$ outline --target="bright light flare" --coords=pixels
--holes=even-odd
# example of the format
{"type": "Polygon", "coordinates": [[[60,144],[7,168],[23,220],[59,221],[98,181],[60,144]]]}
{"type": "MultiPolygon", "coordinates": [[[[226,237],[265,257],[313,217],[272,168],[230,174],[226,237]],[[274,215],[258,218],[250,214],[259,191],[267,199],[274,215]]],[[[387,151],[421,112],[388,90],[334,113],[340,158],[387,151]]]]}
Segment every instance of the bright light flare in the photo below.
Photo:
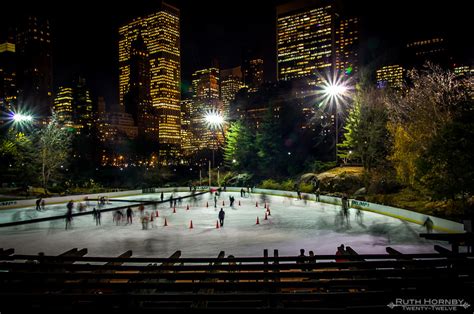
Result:
{"type": "Polygon", "coordinates": [[[14,113],[12,117],[13,121],[16,122],[31,122],[33,120],[33,116],[19,113],[14,113]]]}
{"type": "Polygon", "coordinates": [[[350,97],[351,93],[351,88],[350,81],[343,75],[333,75],[328,77],[320,77],[320,82],[318,91],[316,93],[319,95],[318,100],[320,104],[320,107],[332,106],[336,106],[338,109],[341,105],[345,105],[346,101],[343,101],[350,97]]]}
{"type": "Polygon", "coordinates": [[[208,127],[212,128],[210,129],[220,128],[225,122],[225,120],[223,116],[218,112],[213,110],[206,113],[204,117],[204,120],[208,127]]]}

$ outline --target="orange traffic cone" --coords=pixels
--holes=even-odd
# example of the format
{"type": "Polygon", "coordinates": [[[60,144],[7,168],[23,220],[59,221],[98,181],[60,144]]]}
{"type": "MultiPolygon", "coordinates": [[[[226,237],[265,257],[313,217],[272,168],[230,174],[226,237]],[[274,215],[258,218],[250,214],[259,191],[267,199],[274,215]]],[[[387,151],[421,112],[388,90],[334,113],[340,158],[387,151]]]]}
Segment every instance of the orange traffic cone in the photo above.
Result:
{"type": "Polygon", "coordinates": [[[267,208],[267,205],[265,201],[264,206],[264,208],[267,208]]]}
{"type": "Polygon", "coordinates": [[[258,202],[256,202],[256,207],[258,207],[258,202]]]}
{"type": "Polygon", "coordinates": [[[268,220],[267,213],[268,212],[265,212],[265,216],[264,220],[268,220]]]}
{"type": "Polygon", "coordinates": [[[165,219],[164,226],[168,226],[166,217],[165,219]]]}
{"type": "Polygon", "coordinates": [[[241,206],[241,203],[239,199],[238,205],[241,206]]]}
{"type": "Polygon", "coordinates": [[[156,210],[155,215],[155,217],[159,217],[159,213],[158,210],[156,210]]]}
{"type": "Polygon", "coordinates": [[[173,211],[173,213],[176,213],[176,208],[174,206],[173,211]]]}
{"type": "Polygon", "coordinates": [[[208,202],[206,202],[206,207],[208,207],[208,202]]]}
{"type": "Polygon", "coordinates": [[[222,203],[222,206],[225,206],[224,200],[222,203]]]}
{"type": "Polygon", "coordinates": [[[193,229],[193,223],[191,219],[189,228],[192,229],[193,229]]]}
{"type": "Polygon", "coordinates": [[[187,205],[186,210],[189,210],[189,205],[187,205]]]}
{"type": "Polygon", "coordinates": [[[256,223],[257,225],[260,224],[259,221],[259,217],[257,217],[256,223]]]}
{"type": "Polygon", "coordinates": [[[154,220],[153,215],[154,214],[151,214],[150,217],[150,221],[153,222],[153,218],[154,220]]]}
{"type": "Polygon", "coordinates": [[[271,216],[270,208],[269,207],[267,208],[268,216],[271,216]]]}
{"type": "Polygon", "coordinates": [[[221,228],[219,226],[219,222],[217,219],[216,224],[216,229],[217,229],[221,228]]]}

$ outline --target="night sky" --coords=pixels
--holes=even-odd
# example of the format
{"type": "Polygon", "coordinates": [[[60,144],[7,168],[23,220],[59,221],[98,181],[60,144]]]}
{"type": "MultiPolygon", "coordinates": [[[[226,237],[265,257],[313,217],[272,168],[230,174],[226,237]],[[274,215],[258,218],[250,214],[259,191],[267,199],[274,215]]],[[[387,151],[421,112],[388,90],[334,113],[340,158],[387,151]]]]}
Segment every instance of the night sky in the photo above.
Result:
{"type": "MultiPolygon", "coordinates": [[[[99,96],[104,96],[109,104],[118,102],[118,48],[117,35],[118,27],[134,17],[153,12],[158,1],[144,0],[122,1],[111,2],[85,0],[59,2],[41,1],[41,6],[23,1],[16,1],[13,7],[10,2],[7,15],[2,7],[2,29],[23,14],[47,15],[52,23],[54,79],[55,86],[68,85],[74,76],[81,75],[85,77],[91,88],[94,100],[99,96]]],[[[214,59],[218,60],[221,68],[240,66],[243,49],[249,48],[263,56],[265,67],[265,79],[270,81],[275,80],[275,6],[288,0],[218,1],[169,0],[168,2],[181,9],[181,25],[182,79],[184,84],[190,84],[192,71],[209,66],[214,59]]],[[[399,1],[366,1],[348,0],[346,5],[347,11],[353,11],[361,17],[365,31],[362,35],[363,60],[366,65],[373,67],[397,59],[397,47],[407,38],[421,36],[427,33],[447,35],[456,43],[456,54],[461,54],[472,63],[473,47],[471,34],[472,29],[468,1],[454,0],[449,2],[405,0],[399,1]]]]}

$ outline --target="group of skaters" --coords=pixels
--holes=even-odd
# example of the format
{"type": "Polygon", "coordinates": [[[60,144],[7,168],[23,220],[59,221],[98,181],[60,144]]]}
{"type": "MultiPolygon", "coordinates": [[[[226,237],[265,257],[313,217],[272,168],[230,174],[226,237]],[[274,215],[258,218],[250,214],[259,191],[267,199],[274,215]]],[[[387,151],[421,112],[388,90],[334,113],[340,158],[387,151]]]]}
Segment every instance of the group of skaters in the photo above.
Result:
{"type": "Polygon", "coordinates": [[[251,192],[253,192],[253,188],[252,188],[249,186],[247,186],[245,191],[244,187],[243,189],[242,187],[240,191],[241,197],[249,197],[251,192]]]}

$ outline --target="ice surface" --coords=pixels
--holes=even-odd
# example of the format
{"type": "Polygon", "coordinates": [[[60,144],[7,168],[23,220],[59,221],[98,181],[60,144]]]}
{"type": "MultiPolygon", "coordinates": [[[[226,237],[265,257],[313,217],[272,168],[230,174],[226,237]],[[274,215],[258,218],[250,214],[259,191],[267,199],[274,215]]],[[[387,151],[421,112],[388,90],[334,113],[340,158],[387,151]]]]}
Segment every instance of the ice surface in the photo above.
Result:
{"type": "MultiPolygon", "coordinates": [[[[36,254],[40,252],[50,255],[56,255],[73,248],[88,248],[88,256],[116,256],[128,250],[133,250],[133,257],[168,257],[177,250],[182,250],[182,257],[216,257],[220,251],[237,256],[262,256],[264,248],[272,254],[273,249],[278,249],[280,256],[291,255],[298,255],[300,248],[319,254],[335,254],[337,246],[341,244],[351,247],[360,254],[386,254],[385,247],[390,246],[403,253],[423,253],[434,252],[433,244],[445,244],[420,238],[419,233],[425,232],[424,226],[369,212],[363,212],[362,223],[356,221],[356,209],[350,209],[350,226],[338,224],[340,206],[293,199],[276,196],[266,197],[270,205],[271,216],[264,220],[265,213],[263,197],[257,194],[242,199],[239,193],[229,193],[223,192],[218,201],[218,207],[214,209],[214,199],[209,193],[198,197],[195,203],[185,198],[173,214],[168,202],[158,205],[159,218],[155,218],[148,230],[143,230],[138,209],[134,211],[133,224],[129,225],[123,223],[119,225],[112,221],[113,212],[102,213],[102,226],[96,226],[92,216],[73,217],[73,229],[65,230],[65,220],[59,220],[2,228],[0,230],[0,248],[14,248],[16,254],[36,254]],[[216,229],[219,208],[224,208],[226,213],[224,227],[216,229]],[[229,207],[229,195],[235,196],[234,208],[229,207]],[[191,219],[195,228],[189,229],[191,219]],[[169,226],[163,226],[165,217],[169,226]],[[261,224],[256,225],[257,216],[261,224]],[[259,207],[254,206],[258,200],[259,207]],[[190,209],[186,210],[188,204],[190,209]]],[[[33,207],[0,211],[0,223],[5,222],[66,214],[66,204],[46,205],[46,211],[38,212],[33,207]]],[[[119,199],[139,200],[144,199],[159,199],[160,193],[125,197],[119,199]]],[[[108,208],[130,204],[122,202],[113,202],[105,207],[108,208]]],[[[154,210],[150,204],[145,211],[150,215],[154,210]]],[[[170,193],[164,193],[165,200],[169,199],[170,193]]],[[[188,193],[176,193],[176,195],[185,195],[188,193]]],[[[91,205],[97,204],[91,200],[91,205]]]]}

